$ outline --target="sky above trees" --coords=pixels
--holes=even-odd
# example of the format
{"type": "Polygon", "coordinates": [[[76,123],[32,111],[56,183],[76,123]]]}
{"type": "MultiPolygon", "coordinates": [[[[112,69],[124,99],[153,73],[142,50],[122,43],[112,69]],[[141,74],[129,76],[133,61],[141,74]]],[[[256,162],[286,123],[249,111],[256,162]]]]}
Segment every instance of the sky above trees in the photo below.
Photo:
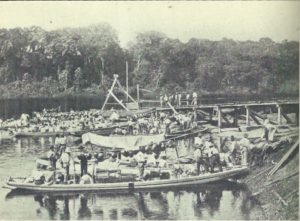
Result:
{"type": "Polygon", "coordinates": [[[171,2],[0,2],[0,28],[11,28],[20,27],[39,26],[47,30],[52,30],[67,27],[80,27],[92,24],[107,22],[118,32],[120,43],[122,47],[126,47],[130,41],[134,41],[137,33],[153,30],[165,33],[171,38],[175,38],[185,42],[192,38],[219,40],[223,38],[228,38],[236,40],[258,40],[263,37],[268,37],[278,42],[286,39],[291,40],[299,40],[300,32],[299,24],[300,2],[296,1],[248,1],[244,2],[236,1],[197,1],[193,2],[185,1],[176,2],[171,2]]]}

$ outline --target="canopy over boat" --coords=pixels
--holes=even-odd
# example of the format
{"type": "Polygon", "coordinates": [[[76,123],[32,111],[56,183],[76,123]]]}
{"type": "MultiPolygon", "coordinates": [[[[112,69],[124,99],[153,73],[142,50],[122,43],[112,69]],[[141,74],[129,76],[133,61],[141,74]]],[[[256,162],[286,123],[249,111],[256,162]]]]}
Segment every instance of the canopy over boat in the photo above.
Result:
{"type": "Polygon", "coordinates": [[[164,134],[150,135],[145,135],[123,136],[103,136],[92,133],[87,133],[82,135],[82,140],[83,144],[91,143],[91,144],[103,147],[114,148],[118,148],[128,150],[135,150],[139,149],[140,146],[145,146],[153,142],[154,143],[159,143],[163,141],[165,139],[164,134]]]}

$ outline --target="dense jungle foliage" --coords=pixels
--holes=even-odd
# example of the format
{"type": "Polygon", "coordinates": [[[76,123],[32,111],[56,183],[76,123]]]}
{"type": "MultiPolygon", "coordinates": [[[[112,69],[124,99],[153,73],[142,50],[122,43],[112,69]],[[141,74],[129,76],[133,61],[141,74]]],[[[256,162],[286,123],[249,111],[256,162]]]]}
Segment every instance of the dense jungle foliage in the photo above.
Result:
{"type": "Polygon", "coordinates": [[[151,31],[137,34],[135,41],[129,43],[128,48],[121,48],[117,32],[108,24],[99,24],[81,28],[68,28],[51,31],[46,31],[39,27],[4,29],[0,29],[0,94],[1,98],[14,97],[59,96],[70,94],[104,94],[110,86],[114,74],[118,74],[122,84],[125,84],[125,63],[128,61],[131,91],[133,92],[137,83],[143,88],[159,93],[161,92],[186,91],[190,92],[195,90],[202,94],[262,94],[266,93],[283,94],[297,94],[299,89],[299,42],[291,41],[275,42],[268,38],[262,38],[258,41],[237,41],[225,38],[219,41],[192,38],[186,43],[170,38],[162,33],[151,31]]]}

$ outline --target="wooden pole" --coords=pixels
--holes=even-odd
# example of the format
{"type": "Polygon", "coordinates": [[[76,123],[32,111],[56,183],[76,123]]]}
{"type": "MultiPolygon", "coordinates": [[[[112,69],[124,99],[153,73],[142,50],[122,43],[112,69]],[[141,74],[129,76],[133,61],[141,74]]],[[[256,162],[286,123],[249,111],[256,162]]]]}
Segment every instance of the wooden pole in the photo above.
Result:
{"type": "Polygon", "coordinates": [[[281,125],[281,107],[278,103],[276,106],[278,111],[277,112],[277,124],[280,125],[281,125]]]}
{"type": "Polygon", "coordinates": [[[128,83],[128,63],[126,60],[126,85],[127,99],[127,103],[128,101],[128,93],[129,95],[128,91],[129,92],[128,88],[129,84],[128,83]]]}
{"type": "Polygon", "coordinates": [[[222,115],[220,107],[218,105],[217,109],[218,115],[218,122],[219,134],[221,132],[222,122],[222,115]]]}
{"type": "Polygon", "coordinates": [[[128,92],[124,89],[119,81],[117,81],[117,83],[119,87],[127,96],[127,98],[130,98],[132,102],[136,102],[135,103],[137,102],[131,97],[129,93],[126,93],[128,92]]]}
{"type": "Polygon", "coordinates": [[[140,99],[139,88],[139,84],[137,84],[137,100],[139,103],[140,99]]]}
{"type": "Polygon", "coordinates": [[[249,106],[245,106],[246,110],[246,126],[250,126],[250,113],[249,106]]]}
{"type": "Polygon", "coordinates": [[[109,92],[112,97],[126,110],[129,111],[129,109],[115,96],[111,90],[109,92]]]}
{"type": "Polygon", "coordinates": [[[237,114],[238,116],[237,112],[237,108],[235,106],[234,111],[234,116],[233,127],[237,127],[238,125],[238,118],[237,114]]]}
{"type": "MultiPolygon", "coordinates": [[[[110,92],[107,94],[107,95],[103,105],[101,109],[102,110],[104,110],[105,106],[107,103],[110,96],[110,92]]],[[[112,91],[117,81],[117,77],[118,79],[117,75],[113,76],[115,77],[114,80],[114,81],[109,91],[111,91],[112,91]]]]}
{"type": "Polygon", "coordinates": [[[289,150],[281,159],[268,174],[268,176],[272,176],[281,166],[289,157],[293,152],[297,147],[298,149],[299,143],[299,138],[296,142],[289,150]]]}
{"type": "Polygon", "coordinates": [[[175,109],[170,103],[171,102],[167,102],[168,106],[172,109],[174,113],[178,114],[178,113],[175,109]]]}
{"type": "Polygon", "coordinates": [[[102,66],[101,73],[101,85],[105,84],[104,83],[104,60],[101,56],[101,62],[102,66]]]}

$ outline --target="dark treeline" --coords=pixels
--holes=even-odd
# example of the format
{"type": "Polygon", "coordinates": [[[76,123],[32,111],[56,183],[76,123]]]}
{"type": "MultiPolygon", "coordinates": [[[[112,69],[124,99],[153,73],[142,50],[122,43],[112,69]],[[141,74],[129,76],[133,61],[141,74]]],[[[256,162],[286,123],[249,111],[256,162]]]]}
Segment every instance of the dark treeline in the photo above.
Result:
{"type": "Polygon", "coordinates": [[[128,61],[131,90],[132,92],[136,85],[157,92],[191,91],[195,90],[202,94],[288,94],[297,94],[299,89],[299,42],[291,41],[275,42],[268,38],[262,38],[258,41],[237,41],[226,39],[215,41],[192,38],[186,43],[170,38],[162,33],[151,31],[137,34],[136,39],[125,49],[120,46],[117,33],[109,24],[100,24],[82,28],[68,28],[52,31],[46,31],[38,27],[6,29],[0,29],[0,93],[2,97],[37,96],[55,96],[74,93],[93,94],[103,94],[110,86],[114,74],[119,74],[121,82],[125,85],[125,63],[128,61]]]}

